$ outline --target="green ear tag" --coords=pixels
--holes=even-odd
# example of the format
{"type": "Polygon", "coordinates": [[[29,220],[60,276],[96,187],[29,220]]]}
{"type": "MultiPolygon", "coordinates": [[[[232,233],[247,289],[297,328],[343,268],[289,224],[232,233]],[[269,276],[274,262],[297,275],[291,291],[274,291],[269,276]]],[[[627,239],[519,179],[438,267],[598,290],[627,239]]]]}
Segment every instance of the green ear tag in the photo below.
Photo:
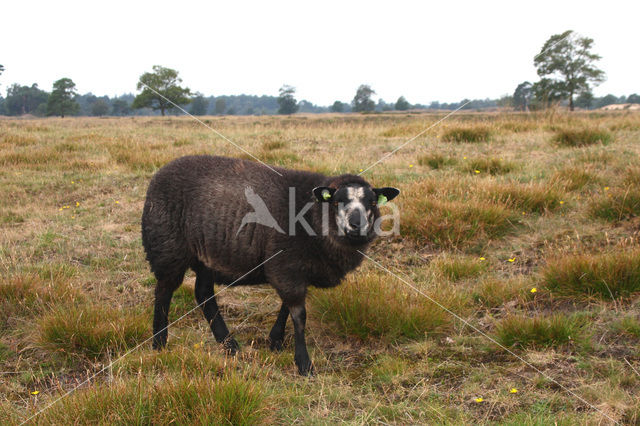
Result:
{"type": "Polygon", "coordinates": [[[384,205],[388,200],[386,196],[382,194],[381,193],[378,197],[377,205],[384,205]]]}
{"type": "Polygon", "coordinates": [[[330,199],[331,198],[331,194],[330,191],[325,189],[325,190],[322,191],[322,197],[325,201],[330,199]]]}

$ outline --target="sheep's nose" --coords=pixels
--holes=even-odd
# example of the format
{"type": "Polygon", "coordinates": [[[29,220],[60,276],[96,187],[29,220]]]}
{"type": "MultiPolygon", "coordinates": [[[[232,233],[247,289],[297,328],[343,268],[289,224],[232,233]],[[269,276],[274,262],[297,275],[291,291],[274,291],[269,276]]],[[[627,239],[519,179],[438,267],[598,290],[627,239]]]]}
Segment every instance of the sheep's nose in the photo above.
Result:
{"type": "Polygon", "coordinates": [[[355,212],[350,215],[348,221],[350,228],[354,230],[359,230],[361,227],[361,216],[359,212],[355,212]]]}

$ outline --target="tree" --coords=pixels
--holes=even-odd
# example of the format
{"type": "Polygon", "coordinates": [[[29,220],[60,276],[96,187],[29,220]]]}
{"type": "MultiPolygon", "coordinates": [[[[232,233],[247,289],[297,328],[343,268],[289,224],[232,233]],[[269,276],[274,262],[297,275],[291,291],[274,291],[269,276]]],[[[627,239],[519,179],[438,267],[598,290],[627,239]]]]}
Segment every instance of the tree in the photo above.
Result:
{"type": "Polygon", "coordinates": [[[46,105],[49,97],[48,93],[38,88],[38,84],[34,84],[31,86],[21,86],[17,84],[12,84],[7,91],[7,96],[4,103],[5,111],[7,115],[14,116],[25,114],[43,115],[42,113],[46,112],[46,105]]]}
{"type": "Polygon", "coordinates": [[[200,93],[196,93],[196,95],[191,99],[191,103],[190,114],[197,116],[201,116],[206,114],[209,105],[209,101],[200,93]]]}
{"type": "Polygon", "coordinates": [[[593,105],[594,101],[594,96],[592,92],[590,91],[586,91],[582,93],[576,98],[575,102],[575,106],[586,109],[591,109],[593,105]]]}
{"type": "Polygon", "coordinates": [[[395,105],[395,110],[401,111],[405,111],[409,109],[410,105],[408,101],[403,97],[405,96],[400,96],[396,102],[395,105]]]}
{"type": "Polygon", "coordinates": [[[363,84],[358,87],[356,94],[352,102],[354,112],[367,112],[374,111],[375,107],[375,102],[370,97],[375,94],[375,91],[371,89],[371,87],[363,84]]]}
{"type": "Polygon", "coordinates": [[[345,108],[345,104],[343,102],[336,100],[332,105],[330,108],[330,111],[333,112],[341,113],[344,112],[345,108]]]}
{"type": "Polygon", "coordinates": [[[556,103],[565,98],[566,89],[563,82],[556,81],[544,78],[532,85],[532,89],[533,99],[535,99],[535,105],[536,109],[547,108],[553,104],[556,103]]]}
{"type": "Polygon", "coordinates": [[[224,114],[226,107],[226,102],[224,98],[217,98],[215,104],[215,114],[220,115],[224,114]]]}
{"type": "Polygon", "coordinates": [[[112,114],[115,116],[122,116],[129,115],[131,111],[131,108],[129,104],[126,100],[122,99],[115,99],[114,101],[113,99],[111,106],[112,110],[112,114]]]}
{"type": "Polygon", "coordinates": [[[513,105],[516,110],[525,111],[529,111],[529,105],[531,100],[532,92],[532,84],[527,81],[519,84],[516,88],[513,95],[513,105]]]}
{"type": "Polygon", "coordinates": [[[627,99],[627,103],[629,103],[640,104],[640,95],[634,93],[634,94],[629,95],[627,99]]]}
{"type": "Polygon", "coordinates": [[[574,96],[590,90],[590,83],[596,85],[605,80],[605,73],[593,64],[602,57],[591,52],[593,39],[576,35],[572,30],[551,36],[545,43],[539,54],[534,57],[534,65],[536,66],[538,75],[542,78],[550,78],[553,82],[562,84],[555,87],[561,89],[560,93],[564,99],[568,99],[570,111],[574,111],[574,96]]]}
{"type": "Polygon", "coordinates": [[[103,116],[107,114],[109,110],[109,103],[103,99],[96,99],[91,106],[91,114],[94,116],[103,116]]]}
{"type": "Polygon", "coordinates": [[[599,99],[595,102],[596,104],[596,108],[600,108],[605,106],[614,104],[618,103],[618,99],[615,95],[611,94],[609,94],[599,99]]]}
{"type": "Polygon", "coordinates": [[[79,111],[79,106],[75,100],[76,92],[75,84],[70,78],[63,78],[54,82],[52,92],[48,99],[47,106],[47,115],[57,115],[63,118],[67,115],[71,114],[75,114],[79,111]]]}
{"type": "Polygon", "coordinates": [[[295,98],[295,88],[291,86],[287,85],[283,85],[279,90],[279,95],[277,101],[279,105],[278,114],[292,114],[298,111],[299,106],[295,98]]]}
{"type": "Polygon", "coordinates": [[[4,71],[5,69],[3,65],[0,64],[0,76],[4,71]]]}
{"type": "Polygon", "coordinates": [[[159,65],[153,65],[153,72],[144,73],[139,79],[137,89],[142,91],[133,101],[132,108],[137,109],[146,108],[150,107],[154,110],[160,110],[163,117],[166,111],[174,108],[174,105],[187,105],[190,101],[190,89],[179,85],[183,81],[178,76],[178,72],[172,69],[163,67],[159,65]]]}
{"type": "Polygon", "coordinates": [[[513,96],[511,95],[505,94],[496,100],[495,99],[496,106],[503,108],[512,108],[513,106],[513,96]]]}

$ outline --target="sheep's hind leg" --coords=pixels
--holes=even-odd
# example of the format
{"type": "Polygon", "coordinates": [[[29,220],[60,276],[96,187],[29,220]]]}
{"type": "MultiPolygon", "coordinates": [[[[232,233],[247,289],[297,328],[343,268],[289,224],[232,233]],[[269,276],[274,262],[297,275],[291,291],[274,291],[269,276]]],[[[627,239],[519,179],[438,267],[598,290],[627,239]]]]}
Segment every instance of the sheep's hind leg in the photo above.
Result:
{"type": "Polygon", "coordinates": [[[239,347],[235,339],[229,336],[229,331],[223,319],[214,295],[214,280],[213,271],[203,265],[199,265],[193,269],[196,273],[195,293],[196,301],[199,304],[217,342],[222,343],[225,349],[232,355],[236,353],[239,347]]]}
{"type": "Polygon", "coordinates": [[[270,343],[270,349],[274,351],[281,351],[283,343],[287,319],[289,315],[289,309],[283,302],[274,325],[269,335],[270,343]]]}

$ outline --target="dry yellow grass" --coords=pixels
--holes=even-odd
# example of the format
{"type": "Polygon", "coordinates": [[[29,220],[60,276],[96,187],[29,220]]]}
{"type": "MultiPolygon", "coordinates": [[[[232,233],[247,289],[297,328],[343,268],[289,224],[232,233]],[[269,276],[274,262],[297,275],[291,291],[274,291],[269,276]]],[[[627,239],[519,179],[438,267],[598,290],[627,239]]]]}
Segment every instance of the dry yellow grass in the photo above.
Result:
{"type": "MultiPolygon", "coordinates": [[[[628,274],[615,298],[584,298],[584,292],[565,292],[548,285],[549,261],[567,258],[555,264],[559,276],[581,277],[583,265],[612,266],[620,273],[636,268],[638,244],[637,190],[639,186],[640,114],[498,114],[458,113],[364,174],[372,183],[400,187],[401,236],[376,242],[370,255],[481,330],[501,339],[531,363],[594,405],[586,405],[445,312],[399,280],[367,262],[340,287],[327,292],[314,291],[309,314],[308,341],[318,376],[310,380],[296,377],[288,330],[283,353],[270,353],[266,337],[278,309],[278,298],[269,288],[233,288],[220,295],[223,312],[242,347],[238,359],[225,359],[198,310],[173,327],[168,351],[156,354],[145,344],[40,417],[43,424],[64,423],[68,417],[84,424],[99,419],[123,423],[223,421],[280,423],[511,424],[608,424],[600,410],[619,422],[632,423],[638,419],[640,382],[632,368],[639,369],[637,274],[628,274]],[[607,128],[612,142],[560,149],[551,142],[557,130],[607,128]],[[475,144],[444,140],[460,128],[482,137],[475,144]],[[611,262],[600,253],[628,253],[611,262]],[[578,330],[581,345],[567,344],[578,330]]],[[[246,155],[188,117],[138,118],[0,119],[0,342],[0,423],[18,423],[150,335],[153,281],[141,249],[139,223],[146,186],[155,170],[171,159],[187,154],[246,155]]],[[[268,163],[334,174],[360,171],[441,118],[441,114],[328,115],[281,117],[204,117],[205,122],[268,163]]],[[[191,274],[172,311],[172,318],[193,308],[191,274]]],[[[594,273],[590,284],[599,288],[598,277],[618,277],[594,273]]]]}

